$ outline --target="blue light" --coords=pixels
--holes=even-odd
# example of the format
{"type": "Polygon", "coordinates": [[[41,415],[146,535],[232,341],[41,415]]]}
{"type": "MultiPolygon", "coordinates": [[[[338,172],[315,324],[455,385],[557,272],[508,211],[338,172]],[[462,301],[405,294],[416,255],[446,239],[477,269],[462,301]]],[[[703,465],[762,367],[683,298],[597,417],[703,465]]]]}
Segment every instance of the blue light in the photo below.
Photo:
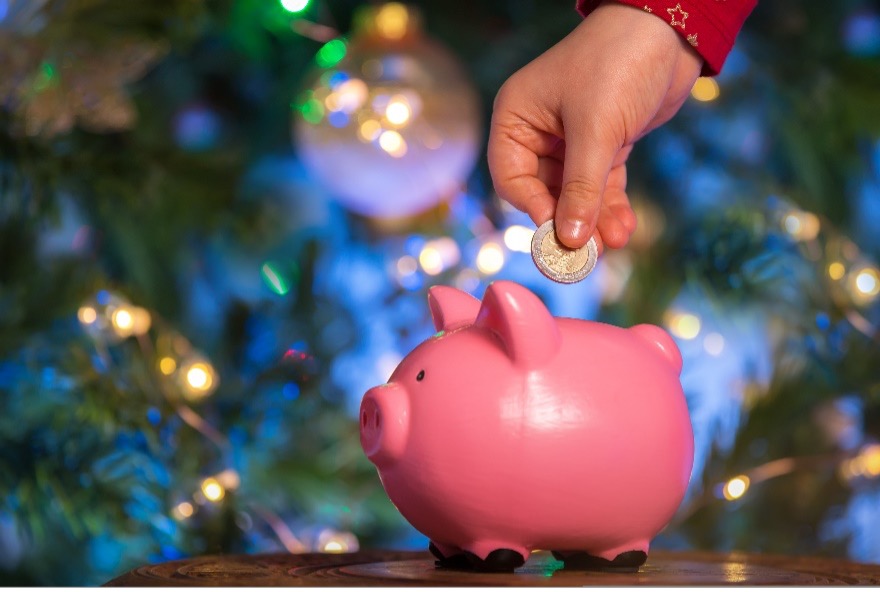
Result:
{"type": "Polygon", "coordinates": [[[818,312],[816,316],[816,324],[819,329],[824,331],[829,329],[831,325],[830,318],[827,313],[822,312],[818,312]]]}
{"type": "Polygon", "coordinates": [[[843,28],[843,41],[847,51],[856,56],[865,57],[880,55],[880,14],[864,11],[851,15],[845,22],[843,28]]]}
{"type": "Polygon", "coordinates": [[[154,425],[158,425],[161,420],[161,412],[155,407],[150,407],[147,412],[147,418],[150,424],[154,425]]]}
{"type": "Polygon", "coordinates": [[[332,89],[330,90],[335,90],[339,85],[345,82],[350,79],[349,75],[343,71],[337,71],[329,76],[328,81],[328,86],[332,89]]]}
{"type": "Polygon", "coordinates": [[[282,393],[285,400],[295,400],[299,397],[300,393],[300,387],[295,383],[291,382],[285,384],[282,389],[282,393]]]}
{"type": "Polygon", "coordinates": [[[197,105],[186,108],[176,117],[174,134],[177,144],[186,151],[203,151],[211,148],[216,145],[220,135],[220,120],[215,112],[204,106],[197,105]]]}
{"type": "Polygon", "coordinates": [[[345,112],[341,111],[334,111],[329,114],[327,118],[329,123],[334,127],[339,128],[345,127],[349,122],[349,116],[345,112]]]}
{"type": "Polygon", "coordinates": [[[97,293],[96,299],[99,305],[105,306],[109,304],[110,296],[109,292],[105,290],[102,290],[97,293]]]}

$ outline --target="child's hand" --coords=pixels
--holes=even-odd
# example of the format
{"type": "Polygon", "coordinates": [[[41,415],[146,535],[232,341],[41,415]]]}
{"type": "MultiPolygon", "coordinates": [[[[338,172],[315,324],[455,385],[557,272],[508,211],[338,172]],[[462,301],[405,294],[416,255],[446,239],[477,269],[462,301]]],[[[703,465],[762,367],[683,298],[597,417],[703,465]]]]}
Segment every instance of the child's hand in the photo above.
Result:
{"type": "Polygon", "coordinates": [[[498,195],[529,215],[537,225],[555,217],[557,235],[563,243],[572,248],[583,246],[594,233],[601,252],[604,243],[616,249],[625,246],[637,224],[627,196],[625,163],[635,141],[670,119],[682,105],[700,72],[703,61],[664,20],[627,5],[607,3],[596,9],[568,36],[512,76],[501,88],[495,100],[488,149],[489,167],[498,195]]]}

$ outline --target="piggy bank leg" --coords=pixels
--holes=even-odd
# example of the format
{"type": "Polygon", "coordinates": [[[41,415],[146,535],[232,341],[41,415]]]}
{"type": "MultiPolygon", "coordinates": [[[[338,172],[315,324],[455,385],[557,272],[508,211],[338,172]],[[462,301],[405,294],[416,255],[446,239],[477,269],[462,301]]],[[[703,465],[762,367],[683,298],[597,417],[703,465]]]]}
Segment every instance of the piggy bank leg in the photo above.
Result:
{"type": "Polygon", "coordinates": [[[553,557],[565,563],[564,569],[587,570],[594,571],[635,572],[647,561],[648,543],[644,542],[639,542],[596,553],[581,551],[563,551],[553,550],[553,557]]]}
{"type": "Polygon", "coordinates": [[[466,549],[465,553],[469,561],[471,569],[482,572],[511,572],[524,564],[529,554],[529,550],[519,545],[490,541],[481,541],[466,549]]]}
{"type": "Polygon", "coordinates": [[[441,544],[431,541],[429,545],[429,550],[436,559],[435,566],[439,568],[461,570],[466,570],[470,569],[470,562],[467,556],[463,550],[459,548],[441,544]]]}

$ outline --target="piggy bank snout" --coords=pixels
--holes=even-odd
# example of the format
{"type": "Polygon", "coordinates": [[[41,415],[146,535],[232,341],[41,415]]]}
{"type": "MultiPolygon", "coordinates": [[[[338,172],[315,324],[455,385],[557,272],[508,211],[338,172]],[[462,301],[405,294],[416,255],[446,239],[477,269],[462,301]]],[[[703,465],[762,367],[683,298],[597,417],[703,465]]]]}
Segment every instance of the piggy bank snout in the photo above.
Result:
{"type": "Polygon", "coordinates": [[[391,383],[368,390],[363,399],[360,408],[360,438],[362,447],[367,457],[378,466],[386,465],[398,459],[404,452],[408,436],[409,422],[409,408],[406,392],[398,385],[391,383]]]}

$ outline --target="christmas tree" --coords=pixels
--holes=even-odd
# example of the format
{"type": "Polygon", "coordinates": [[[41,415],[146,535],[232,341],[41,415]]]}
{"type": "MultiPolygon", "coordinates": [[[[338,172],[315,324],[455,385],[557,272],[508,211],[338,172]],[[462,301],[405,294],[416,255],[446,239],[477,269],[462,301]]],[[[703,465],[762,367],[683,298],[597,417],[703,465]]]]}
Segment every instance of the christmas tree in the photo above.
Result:
{"type": "Polygon", "coordinates": [[[655,547],[822,554],[880,563],[880,271],[880,10],[874,2],[764,2],[753,13],[721,75],[699,80],[680,115],[637,145],[630,168],[630,186],[640,226],[629,247],[605,253],[591,276],[577,285],[554,285],[536,270],[527,252],[533,224],[494,196],[485,159],[485,138],[494,94],[508,76],[565,35],[579,22],[571,1],[424,1],[416,7],[316,0],[156,0],[0,0],[0,568],[4,582],[22,584],[97,584],[140,564],[208,553],[344,551],[360,547],[425,548],[428,542],[400,518],[359,447],[356,410],[365,389],[384,382],[402,356],[432,333],[425,295],[429,285],[454,285],[479,297],[493,279],[517,280],[539,294],[554,314],[629,325],[652,321],[674,334],[685,359],[682,378],[695,431],[696,459],[688,497],[655,547]]]}

